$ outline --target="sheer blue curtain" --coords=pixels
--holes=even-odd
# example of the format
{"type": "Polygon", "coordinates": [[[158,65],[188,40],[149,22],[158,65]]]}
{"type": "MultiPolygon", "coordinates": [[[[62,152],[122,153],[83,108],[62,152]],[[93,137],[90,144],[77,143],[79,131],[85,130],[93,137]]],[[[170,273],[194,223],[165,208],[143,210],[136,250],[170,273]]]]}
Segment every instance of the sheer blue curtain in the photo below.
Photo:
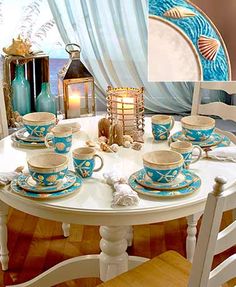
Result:
{"type": "MultiPolygon", "coordinates": [[[[191,110],[191,104],[193,88],[192,83],[181,82],[179,83],[156,83],[148,82],[147,77],[147,0],[47,0],[64,43],[78,43],[82,49],[81,59],[88,69],[94,76],[96,84],[96,93],[98,101],[104,105],[106,101],[105,97],[107,86],[110,85],[116,87],[122,86],[137,87],[145,87],[145,108],[154,112],[165,112],[184,113],[191,110]]],[[[221,97],[223,92],[215,93],[216,98],[221,97]]]]}

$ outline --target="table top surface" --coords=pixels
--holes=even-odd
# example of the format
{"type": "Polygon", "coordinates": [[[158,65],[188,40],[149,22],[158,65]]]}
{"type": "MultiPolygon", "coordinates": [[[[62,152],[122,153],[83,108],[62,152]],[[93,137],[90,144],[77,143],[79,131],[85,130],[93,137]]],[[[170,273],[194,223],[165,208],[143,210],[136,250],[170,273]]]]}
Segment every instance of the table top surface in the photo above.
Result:
{"type": "MultiPolygon", "coordinates": [[[[176,218],[189,215],[198,211],[202,211],[208,194],[212,189],[215,176],[226,176],[230,184],[235,178],[235,163],[231,162],[223,162],[206,159],[202,159],[198,162],[190,166],[190,170],[196,173],[201,179],[202,183],[200,189],[194,193],[185,197],[173,198],[155,198],[140,194],[139,193],[140,201],[137,206],[127,207],[111,207],[112,196],[113,188],[104,182],[103,173],[113,170],[117,170],[127,177],[143,167],[142,162],[142,156],[145,152],[164,149],[169,149],[167,141],[157,142],[153,141],[150,118],[145,118],[145,142],[141,151],[119,147],[118,153],[107,153],[100,151],[97,152],[104,158],[104,166],[102,170],[93,174],[91,178],[83,180],[82,188],[71,195],[59,199],[39,200],[30,199],[17,195],[8,188],[2,189],[0,193],[0,199],[9,205],[24,211],[24,208],[28,208],[34,214],[33,209],[38,209],[47,211],[52,210],[56,212],[75,214],[81,216],[81,222],[78,218],[78,223],[87,223],[83,216],[87,217],[90,224],[98,224],[100,219],[102,224],[111,223],[118,219],[123,220],[128,219],[131,214],[133,219],[127,220],[127,224],[134,224],[135,220],[140,220],[137,224],[154,222],[176,218]],[[160,218],[156,218],[159,214],[160,218]]],[[[10,136],[9,136],[0,141],[0,152],[1,156],[0,167],[0,172],[11,171],[15,170],[19,166],[27,166],[26,161],[32,154],[52,152],[48,149],[34,149],[18,148],[13,146],[10,136]]],[[[85,146],[85,141],[89,139],[92,140],[97,140],[97,123],[101,116],[87,118],[73,119],[73,122],[78,121],[81,125],[81,130],[73,135],[73,145],[71,150],[81,146],[85,146]]],[[[180,123],[176,122],[171,134],[181,129],[180,123]]],[[[70,159],[69,169],[73,170],[73,164],[70,159]]],[[[71,151],[68,156],[71,158],[71,151]]]]}

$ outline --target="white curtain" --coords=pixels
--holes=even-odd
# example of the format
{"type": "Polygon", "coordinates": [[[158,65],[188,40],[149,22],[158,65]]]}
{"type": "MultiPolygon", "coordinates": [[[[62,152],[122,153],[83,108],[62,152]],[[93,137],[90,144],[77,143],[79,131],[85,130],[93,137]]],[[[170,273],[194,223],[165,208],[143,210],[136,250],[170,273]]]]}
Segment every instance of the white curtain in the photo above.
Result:
{"type": "Polygon", "coordinates": [[[96,94],[99,101],[104,104],[106,91],[108,85],[116,87],[124,86],[145,88],[145,106],[148,110],[156,112],[167,112],[182,113],[190,111],[193,88],[193,84],[184,82],[178,83],[152,83],[147,80],[147,0],[47,0],[61,36],[65,44],[72,43],[78,43],[82,49],[82,54],[81,59],[88,69],[94,76],[96,84],[96,94]]]}

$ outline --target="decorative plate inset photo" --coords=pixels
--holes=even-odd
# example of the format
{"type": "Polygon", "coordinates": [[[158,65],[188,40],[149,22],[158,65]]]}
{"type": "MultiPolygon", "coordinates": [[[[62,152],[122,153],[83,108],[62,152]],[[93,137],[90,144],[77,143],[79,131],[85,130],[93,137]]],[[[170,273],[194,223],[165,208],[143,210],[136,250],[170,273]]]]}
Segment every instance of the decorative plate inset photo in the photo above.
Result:
{"type": "Polygon", "coordinates": [[[149,0],[148,41],[148,80],[153,82],[162,81],[227,81],[231,80],[231,68],[228,53],[222,37],[215,26],[205,13],[201,11],[198,7],[189,1],[185,0],[149,0]]]}

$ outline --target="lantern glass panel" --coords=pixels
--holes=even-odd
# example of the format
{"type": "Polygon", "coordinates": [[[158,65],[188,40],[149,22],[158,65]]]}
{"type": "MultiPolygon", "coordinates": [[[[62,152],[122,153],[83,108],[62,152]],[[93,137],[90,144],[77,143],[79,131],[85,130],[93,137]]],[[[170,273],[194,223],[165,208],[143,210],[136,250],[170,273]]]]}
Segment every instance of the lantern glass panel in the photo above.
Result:
{"type": "Polygon", "coordinates": [[[82,82],[76,83],[73,81],[74,82],[67,85],[65,90],[66,94],[67,95],[65,99],[66,115],[67,118],[72,118],[84,116],[94,115],[95,107],[95,103],[93,93],[93,82],[91,81],[82,82]]]}

